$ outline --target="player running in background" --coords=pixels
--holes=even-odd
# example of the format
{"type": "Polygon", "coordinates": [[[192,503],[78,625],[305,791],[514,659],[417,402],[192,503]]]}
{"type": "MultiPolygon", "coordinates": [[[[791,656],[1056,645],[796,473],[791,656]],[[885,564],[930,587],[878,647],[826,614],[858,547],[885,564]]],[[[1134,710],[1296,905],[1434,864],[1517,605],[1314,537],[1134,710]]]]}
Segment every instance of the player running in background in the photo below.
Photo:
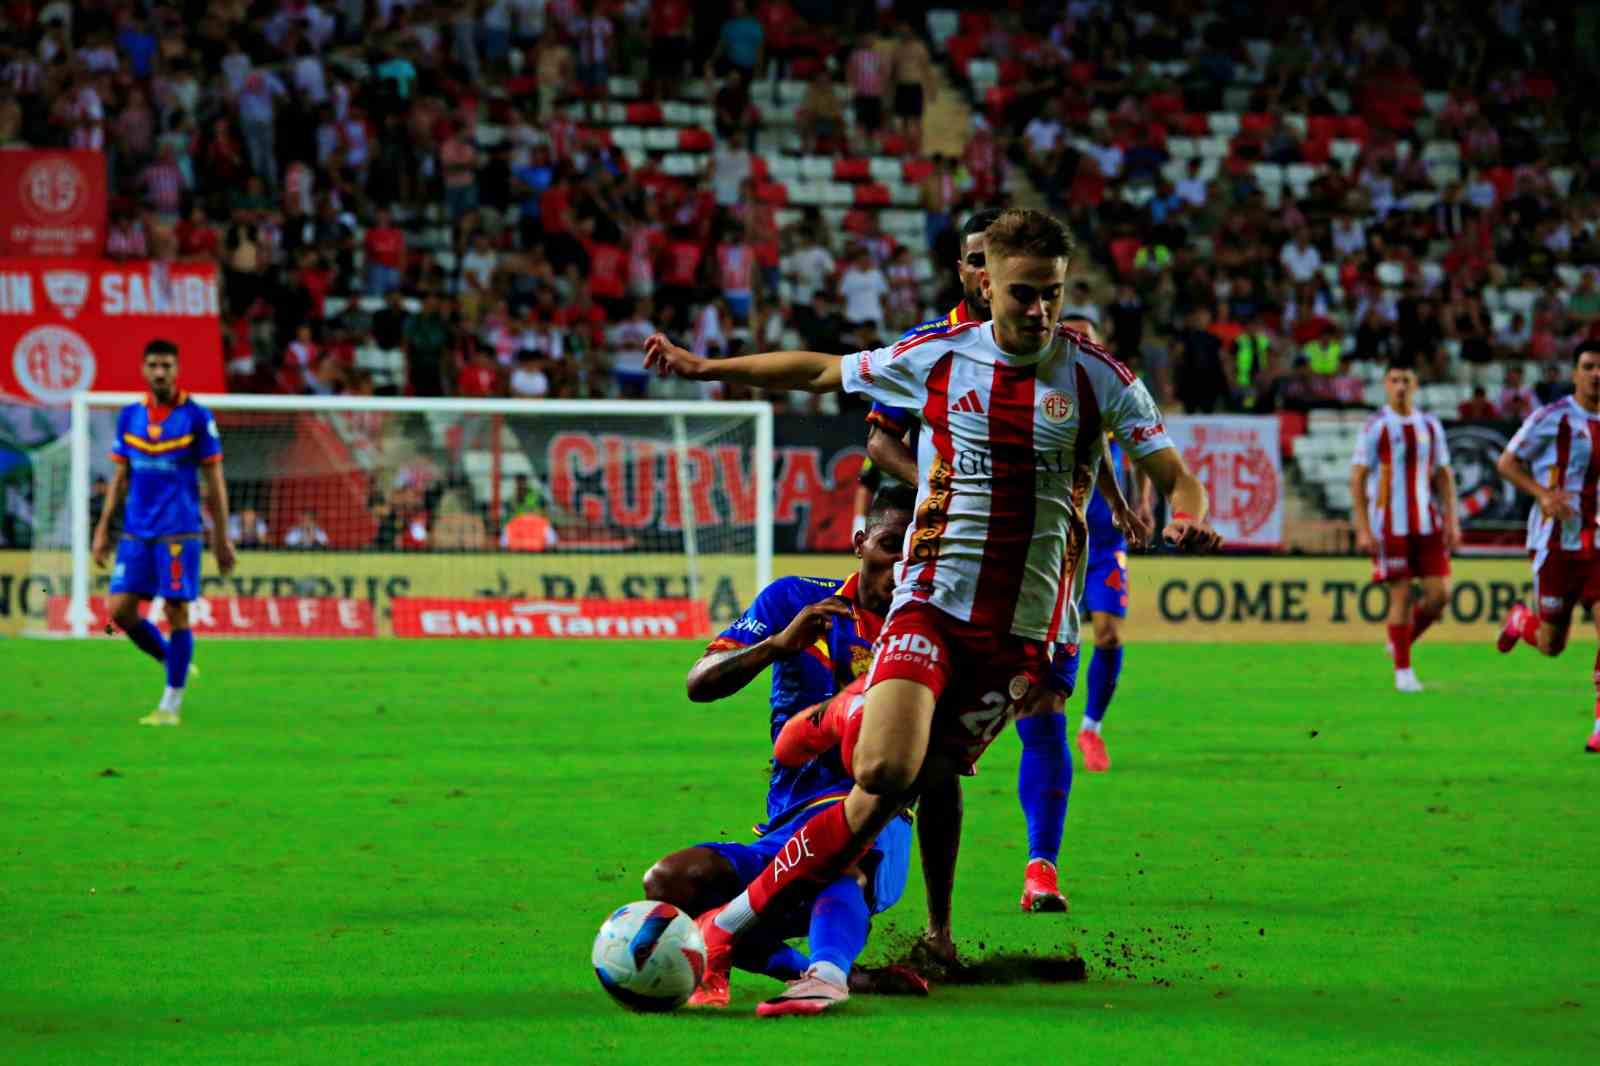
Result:
{"type": "MultiPolygon", "coordinates": [[[[834,696],[865,672],[894,588],[893,568],[900,556],[914,496],[909,486],[891,486],[878,492],[867,512],[865,529],[853,537],[859,570],[847,580],[787,576],[772,583],[709,647],[688,673],[689,698],[703,703],[731,696],[771,666],[771,736],[775,742],[784,723],[834,696]]],[[[909,868],[911,830],[905,819],[894,819],[882,831],[855,870],[834,880],[796,911],[777,915],[739,946],[738,966],[792,983],[784,993],[758,1006],[758,1014],[817,1013],[847,999],[852,983],[858,991],[873,985],[850,981],[854,961],[866,943],[871,915],[889,909],[903,893],[909,868]],[[783,942],[788,936],[809,935],[810,959],[783,942]]],[[[695,917],[734,898],[783,849],[805,824],[848,794],[852,781],[836,750],[819,750],[815,757],[787,765],[774,761],[769,783],[766,819],[753,843],[703,843],[665,856],[644,877],[645,898],[670,902],[695,917]]],[[[708,976],[691,1002],[701,1006],[726,1006],[730,998],[726,972],[708,976]]]]}
{"type": "Polygon", "coordinates": [[[1078,619],[1072,591],[1086,544],[1082,508],[1101,462],[1104,431],[1111,430],[1174,508],[1164,537],[1185,549],[1210,550],[1219,540],[1205,524],[1206,492],[1183,464],[1147,391],[1127,369],[1056,322],[1061,310],[1071,242],[1062,224],[1038,211],[1008,210],[986,231],[983,292],[994,313],[993,323],[961,323],[884,348],[843,357],[811,352],[781,352],[713,361],[699,358],[657,334],[647,342],[647,360],[658,372],[764,388],[865,393],[876,401],[920,410],[926,428],[919,442],[919,488],[915,525],[898,572],[893,606],[878,639],[852,763],[855,784],[844,803],[826,808],[798,832],[794,861],[774,861],[730,903],[698,919],[707,947],[707,972],[727,972],[736,941],[796,885],[832,882],[915,795],[920,779],[969,767],[1020,706],[1030,706],[1044,685],[1050,643],[1076,644],[1078,619]]]}
{"type": "MultiPolygon", "coordinates": [[[[1108,440],[1103,473],[1114,479],[1118,492],[1112,493],[1097,487],[1084,512],[1088,529],[1088,551],[1081,608],[1090,620],[1094,651],[1089,668],[1084,714],[1076,741],[1088,772],[1107,772],[1111,764],[1101,733],[1104,716],[1114,695],[1123,665],[1122,624],[1126,617],[1129,591],[1128,558],[1129,541],[1143,546],[1154,524],[1147,481],[1136,467],[1128,467],[1126,493],[1122,482],[1126,465],[1121,448],[1113,438],[1108,440]],[[1131,500],[1131,508],[1123,500],[1131,500]]],[[[1080,313],[1062,320],[1094,344],[1101,344],[1095,323],[1080,313]]],[[[1031,722],[1027,719],[1018,720],[1019,731],[1031,722]]],[[[1023,907],[1029,902],[1025,891],[1023,907]]]]}
{"type": "MultiPolygon", "coordinates": [[[[1535,610],[1520,603],[1513,607],[1496,643],[1502,654],[1524,641],[1548,657],[1560,656],[1566,645],[1576,604],[1591,608],[1600,600],[1600,555],[1595,544],[1600,492],[1600,341],[1591,338],[1580,342],[1574,352],[1572,376],[1576,392],[1533,413],[1519,428],[1498,461],[1497,469],[1510,483],[1536,501],[1528,517],[1527,545],[1533,565],[1535,610]]],[[[1596,691],[1595,722],[1584,749],[1587,753],[1600,754],[1600,655],[1597,651],[1593,677],[1596,691]]],[[[1600,613],[1596,613],[1596,629],[1600,633],[1600,613]]]]}
{"type": "Polygon", "coordinates": [[[198,596],[202,547],[199,478],[204,477],[217,563],[224,576],[231,572],[236,558],[228,536],[228,512],[219,433],[211,413],[178,388],[178,349],[171,341],[156,339],[146,344],[141,371],[150,391],[144,400],[124,407],[117,418],[116,437],[110,455],[118,465],[92,542],[95,563],[104,568],[112,555],[111,526],[115,513],[127,502],[109,590],[111,617],[139,649],[165,665],[166,684],[157,709],[138,721],[149,726],[179,726],[185,684],[194,651],[188,604],[198,596]],[[139,603],[160,596],[171,635],[166,640],[154,624],[140,616],[139,603]]]}
{"type": "Polygon", "coordinates": [[[1450,555],[1461,543],[1456,490],[1445,433],[1438,418],[1415,410],[1414,400],[1419,382],[1410,364],[1390,363],[1383,379],[1387,404],[1370,418],[1356,446],[1351,473],[1352,510],[1358,548],[1374,559],[1374,581],[1389,585],[1388,638],[1395,671],[1395,689],[1408,693],[1424,691],[1411,665],[1411,647],[1443,613],[1450,596],[1450,555]],[[1421,579],[1422,599],[1413,605],[1412,582],[1421,579]]]}

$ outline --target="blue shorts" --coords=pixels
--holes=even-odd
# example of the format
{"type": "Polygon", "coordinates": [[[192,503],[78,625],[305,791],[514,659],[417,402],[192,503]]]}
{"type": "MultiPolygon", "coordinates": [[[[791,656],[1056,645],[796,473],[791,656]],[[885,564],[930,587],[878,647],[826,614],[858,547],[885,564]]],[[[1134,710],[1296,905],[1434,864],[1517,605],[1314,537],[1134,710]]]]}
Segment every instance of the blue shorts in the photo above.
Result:
{"type": "MultiPolygon", "coordinates": [[[[869,876],[866,897],[873,914],[882,913],[894,905],[903,895],[909,874],[912,834],[911,824],[907,818],[898,815],[879,835],[859,866],[869,876]]],[[[697,845],[715,851],[730,861],[741,884],[748,884],[756,879],[794,834],[807,822],[831,804],[822,804],[751,843],[710,842],[697,845]]]]}
{"type": "Polygon", "coordinates": [[[1095,551],[1091,548],[1080,609],[1086,613],[1102,613],[1121,618],[1126,618],[1129,586],[1125,551],[1095,551]]]}
{"type": "Polygon", "coordinates": [[[109,590],[111,594],[133,594],[143,598],[159,597],[173,601],[194,601],[199,593],[202,545],[198,535],[178,538],[146,539],[123,537],[119,544],[109,590]]]}

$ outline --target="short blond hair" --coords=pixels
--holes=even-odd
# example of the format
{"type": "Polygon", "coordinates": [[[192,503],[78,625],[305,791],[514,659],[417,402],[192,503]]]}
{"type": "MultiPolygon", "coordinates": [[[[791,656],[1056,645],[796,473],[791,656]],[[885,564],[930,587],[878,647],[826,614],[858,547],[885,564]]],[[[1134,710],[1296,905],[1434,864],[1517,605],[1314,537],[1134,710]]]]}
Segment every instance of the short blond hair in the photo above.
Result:
{"type": "Polygon", "coordinates": [[[1070,258],[1073,250],[1073,241],[1066,227],[1053,216],[1037,210],[1013,208],[1004,211],[984,232],[986,252],[989,257],[1007,257],[1070,258]]]}

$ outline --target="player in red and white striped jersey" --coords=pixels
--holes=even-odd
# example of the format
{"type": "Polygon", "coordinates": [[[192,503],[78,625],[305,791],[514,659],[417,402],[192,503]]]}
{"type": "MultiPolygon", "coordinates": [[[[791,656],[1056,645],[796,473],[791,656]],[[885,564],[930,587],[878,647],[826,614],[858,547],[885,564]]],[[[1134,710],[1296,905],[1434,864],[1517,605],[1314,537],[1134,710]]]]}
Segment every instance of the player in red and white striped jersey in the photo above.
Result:
{"type": "Polygon", "coordinates": [[[1417,374],[1408,364],[1390,364],[1384,378],[1387,404],[1370,418],[1357,444],[1351,471],[1352,512],[1359,548],[1374,557],[1374,581],[1389,585],[1388,636],[1394,664],[1396,689],[1402,692],[1423,691],[1411,665],[1411,646],[1443,613],[1450,595],[1450,554],[1461,543],[1455,485],[1445,433],[1437,417],[1416,411],[1417,374]],[[1422,581],[1422,600],[1413,604],[1412,581],[1422,581]]]}
{"type": "MultiPolygon", "coordinates": [[[[1581,602],[1587,609],[1600,602],[1600,552],[1596,545],[1600,513],[1600,339],[1582,340],[1574,352],[1573,377],[1576,392],[1533,413],[1518,430],[1500,458],[1496,468],[1512,484],[1536,501],[1528,517],[1527,547],[1533,562],[1535,609],[1518,604],[1512,610],[1497,642],[1500,652],[1509,652],[1522,640],[1550,657],[1559,656],[1567,644],[1574,607],[1581,602]]],[[[1584,750],[1600,755],[1600,655],[1597,651],[1593,678],[1596,690],[1595,723],[1584,750]]],[[[1600,614],[1596,614],[1596,628],[1600,633],[1600,614]]]]}
{"type": "Polygon", "coordinates": [[[1071,329],[1058,328],[1071,242],[1061,223],[1037,211],[1007,210],[987,231],[983,290],[994,320],[921,333],[888,348],[843,357],[793,351],[721,360],[700,359],[658,335],[647,343],[647,359],[661,372],[763,388],[861,392],[883,403],[919,408],[926,429],[919,441],[918,503],[890,614],[878,642],[852,767],[856,783],[845,803],[808,823],[791,853],[780,857],[727,906],[701,917],[709,971],[727,971],[735,939],[792,886],[845,870],[928,776],[970,767],[1020,706],[1031,706],[1045,676],[1047,642],[1075,643],[1078,621],[1073,589],[1087,540],[1083,511],[1109,430],[1172,504],[1173,521],[1163,533],[1168,541],[1190,550],[1210,550],[1219,540],[1205,523],[1207,496],[1170,441],[1153,400],[1131,372],[1071,329]]]}

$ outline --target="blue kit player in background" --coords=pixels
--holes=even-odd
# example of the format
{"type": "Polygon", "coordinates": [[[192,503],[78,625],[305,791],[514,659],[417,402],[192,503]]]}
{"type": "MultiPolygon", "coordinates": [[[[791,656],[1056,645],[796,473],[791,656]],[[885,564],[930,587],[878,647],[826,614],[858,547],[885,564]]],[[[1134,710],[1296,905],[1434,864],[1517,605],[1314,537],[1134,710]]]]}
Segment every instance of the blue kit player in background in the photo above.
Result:
{"type": "MultiPolygon", "coordinates": [[[[870,666],[873,646],[892,598],[894,564],[899,561],[915,498],[908,486],[882,488],[867,511],[865,529],[853,535],[859,570],[846,580],[790,576],[773,582],[709,647],[688,673],[687,688],[691,700],[707,702],[730,697],[771,666],[770,733],[775,742],[786,721],[843,691],[870,666]]],[[[764,935],[742,941],[735,966],[791,982],[784,993],[758,1006],[758,1014],[817,1013],[847,999],[849,990],[926,992],[926,985],[905,972],[866,974],[852,967],[867,940],[871,915],[890,908],[903,894],[909,869],[911,830],[906,818],[897,818],[882,832],[856,870],[823,887],[799,912],[772,923],[764,935]],[[784,939],[809,934],[810,959],[784,943],[784,939]]],[[[853,783],[834,748],[795,767],[772,762],[765,819],[752,843],[705,843],[664,856],[644,876],[645,897],[674,904],[694,916],[730,901],[775,858],[810,819],[847,795],[853,783]]],[[[690,1005],[722,1007],[730,1001],[728,984],[707,978],[690,1005]]]]}
{"type": "MultiPolygon", "coordinates": [[[[1080,609],[1091,622],[1095,650],[1089,666],[1084,715],[1076,741],[1087,772],[1096,773],[1110,770],[1110,760],[1101,735],[1101,725],[1116,688],[1123,664],[1121,628],[1127,613],[1129,586],[1127,563],[1128,542],[1112,508],[1100,490],[1093,493],[1085,512],[1089,544],[1080,609]]],[[[1114,440],[1107,442],[1106,464],[1116,477],[1126,499],[1131,501],[1143,529],[1155,528],[1147,482],[1124,459],[1120,448],[1114,440]],[[1122,479],[1133,478],[1132,485],[1122,479]]],[[[1094,323],[1083,317],[1063,320],[1098,344],[1099,340],[1094,323]]]]}
{"type": "MultiPolygon", "coordinates": [[[[1057,656],[1057,673],[1072,672],[1045,697],[1052,701],[1049,707],[1031,708],[1028,716],[1017,718],[1016,726],[1023,750],[1019,768],[1018,793],[1027,826],[1029,860],[1026,866],[1020,908],[1029,912],[1065,912],[1069,903],[1060,888],[1057,868],[1071,784],[1072,766],[1067,742],[1064,697],[1077,677],[1077,647],[1057,656]]],[[[982,294],[981,276],[986,268],[985,230],[1000,214],[996,209],[974,213],[962,227],[958,272],[964,299],[947,316],[913,327],[904,337],[931,335],[969,321],[987,321],[992,313],[982,294]]],[[[875,403],[868,415],[868,455],[878,471],[915,485],[919,475],[908,437],[918,423],[916,413],[875,403]]],[[[942,820],[960,820],[961,803],[958,784],[949,795],[925,793],[920,804],[925,812],[936,810],[942,820]]],[[[1084,319],[1067,318],[1065,322],[1098,344],[1093,324],[1084,319]]],[[[1111,492],[1111,466],[1102,467],[1096,499],[1111,492]]],[[[1116,499],[1123,521],[1138,522],[1117,491],[1116,499]]],[[[948,907],[930,898],[930,914],[948,907]]],[[[929,928],[929,941],[938,941],[938,928],[929,928]]]]}
{"type": "Polygon", "coordinates": [[[143,401],[128,405],[119,413],[111,456],[118,466],[92,542],[95,563],[104,568],[112,554],[111,526],[115,513],[126,503],[110,586],[111,619],[144,652],[165,665],[166,685],[157,710],[139,720],[145,726],[178,726],[185,685],[194,651],[188,604],[198,596],[202,547],[199,478],[204,477],[218,565],[224,576],[232,571],[236,557],[228,536],[227,498],[219,433],[211,413],[178,388],[178,348],[171,341],[155,339],[146,346],[141,370],[150,391],[143,401]],[[140,616],[139,603],[161,597],[171,637],[166,640],[154,624],[140,616]]]}

